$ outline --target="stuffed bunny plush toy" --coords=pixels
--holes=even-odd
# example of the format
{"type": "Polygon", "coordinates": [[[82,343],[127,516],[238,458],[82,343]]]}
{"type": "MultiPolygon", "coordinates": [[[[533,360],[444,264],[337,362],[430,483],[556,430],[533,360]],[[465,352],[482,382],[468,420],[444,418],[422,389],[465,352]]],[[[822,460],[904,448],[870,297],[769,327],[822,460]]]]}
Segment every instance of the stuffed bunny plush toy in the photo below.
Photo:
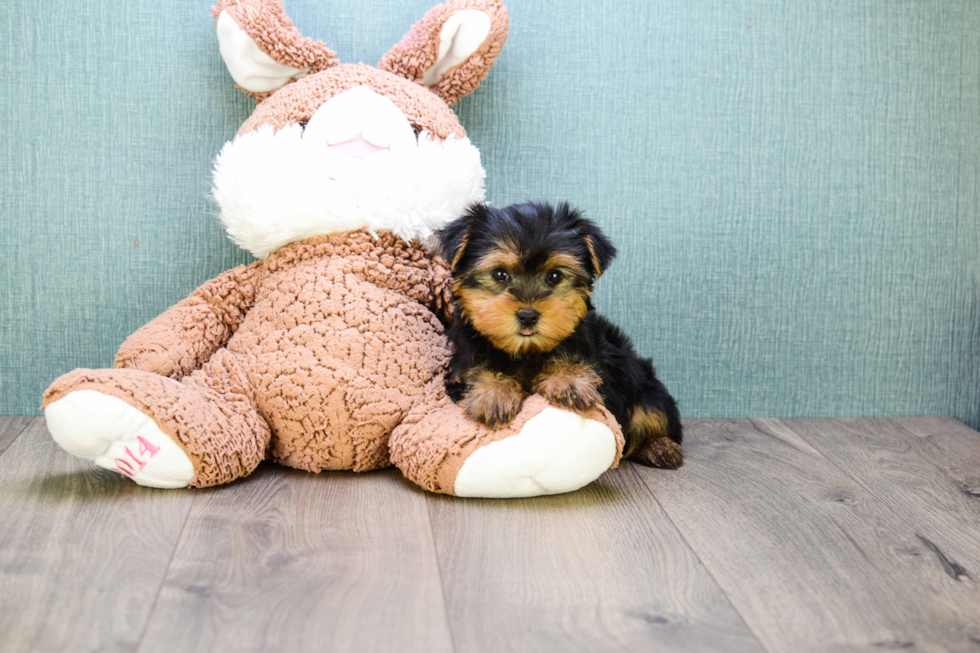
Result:
{"type": "Polygon", "coordinates": [[[565,492],[582,487],[618,463],[623,445],[622,431],[604,407],[583,415],[550,406],[542,396],[530,396],[513,422],[495,431],[469,420],[445,394],[443,376],[450,354],[442,322],[451,319],[449,270],[427,247],[436,232],[485,196],[480,156],[449,107],[479,86],[505,42],[509,15],[498,0],[452,0],[429,11],[376,66],[340,64],[327,46],[299,34],[278,0],[221,0],[213,9],[220,52],[236,84],[259,102],[234,139],[223,147],[214,166],[213,189],[222,222],[232,240],[259,260],[219,275],[129,337],[119,349],[113,369],[72,371],[56,380],[43,396],[47,425],[56,442],[70,453],[126,475],[138,484],[159,488],[208,487],[249,475],[263,459],[315,473],[325,470],[367,471],[397,465],[406,477],[429,491],[473,497],[518,497],[565,492]]]}

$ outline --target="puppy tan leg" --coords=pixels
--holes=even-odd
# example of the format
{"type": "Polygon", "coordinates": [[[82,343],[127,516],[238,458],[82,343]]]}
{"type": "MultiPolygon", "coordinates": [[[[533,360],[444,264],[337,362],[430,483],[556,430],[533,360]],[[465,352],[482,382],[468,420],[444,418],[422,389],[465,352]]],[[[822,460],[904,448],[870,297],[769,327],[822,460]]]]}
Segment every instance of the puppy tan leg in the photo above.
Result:
{"type": "Polygon", "coordinates": [[[683,465],[684,459],[681,445],[668,438],[667,420],[663,413],[658,410],[638,406],[635,411],[627,430],[628,445],[632,451],[628,454],[631,459],[641,464],[654,467],[669,469],[676,469],[683,465]]]}
{"type": "Polygon", "coordinates": [[[467,391],[461,402],[468,417],[491,428],[497,428],[508,424],[520,410],[524,395],[522,388],[518,382],[504,375],[482,368],[476,368],[467,373],[467,391]]]}
{"type": "Polygon", "coordinates": [[[542,395],[552,404],[581,413],[587,411],[601,403],[601,397],[597,389],[602,380],[590,365],[559,359],[548,363],[535,380],[533,386],[534,392],[542,395]]]}

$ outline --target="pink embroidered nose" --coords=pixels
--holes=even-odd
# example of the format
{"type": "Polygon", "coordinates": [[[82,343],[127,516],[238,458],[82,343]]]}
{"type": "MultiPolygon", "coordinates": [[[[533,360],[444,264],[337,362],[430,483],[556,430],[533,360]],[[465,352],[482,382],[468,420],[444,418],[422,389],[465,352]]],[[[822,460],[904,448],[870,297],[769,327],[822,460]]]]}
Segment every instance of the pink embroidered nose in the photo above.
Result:
{"type": "Polygon", "coordinates": [[[338,143],[330,146],[358,159],[365,159],[375,153],[386,149],[375,145],[361,138],[357,138],[342,143],[338,143]]]}

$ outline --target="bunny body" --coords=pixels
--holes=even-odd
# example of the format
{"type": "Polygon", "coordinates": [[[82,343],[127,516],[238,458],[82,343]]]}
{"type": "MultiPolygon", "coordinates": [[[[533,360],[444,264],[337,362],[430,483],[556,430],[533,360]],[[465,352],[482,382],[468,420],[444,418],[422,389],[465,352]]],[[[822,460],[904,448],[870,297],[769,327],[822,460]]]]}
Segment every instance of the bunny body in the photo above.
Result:
{"type": "Polygon", "coordinates": [[[214,10],[222,55],[236,81],[260,103],[234,139],[224,147],[215,165],[214,192],[229,237],[261,259],[218,276],[131,336],[121,347],[112,370],[76,370],[57,379],[45,394],[44,405],[51,434],[67,451],[154,487],[212,486],[246,476],[264,459],[313,472],[342,469],[365,471],[395,464],[412,480],[430,491],[469,496],[526,496],[578,489],[617,463],[623,447],[620,429],[603,407],[583,417],[531,397],[509,427],[494,431],[466,419],[445,394],[442,378],[450,353],[440,318],[450,320],[448,268],[424,246],[434,233],[484,196],[480,158],[449,106],[478,85],[502,47],[507,27],[507,12],[497,0],[453,0],[430,11],[377,67],[339,64],[326,46],[301,36],[276,1],[223,0],[214,10]]]}

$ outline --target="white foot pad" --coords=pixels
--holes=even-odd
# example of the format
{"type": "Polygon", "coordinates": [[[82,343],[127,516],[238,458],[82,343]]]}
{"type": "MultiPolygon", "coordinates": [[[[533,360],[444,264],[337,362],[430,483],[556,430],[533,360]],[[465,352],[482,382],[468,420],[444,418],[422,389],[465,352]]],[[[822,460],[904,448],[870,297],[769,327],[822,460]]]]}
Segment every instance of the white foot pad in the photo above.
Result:
{"type": "Polygon", "coordinates": [[[457,475],[454,486],[454,493],[461,497],[510,498],[557,494],[576,490],[590,483],[610,468],[616,456],[617,446],[615,436],[605,424],[591,419],[585,419],[570,411],[549,407],[526,422],[520,433],[489,444],[477,450],[464,462],[457,475]]]}
{"type": "Polygon", "coordinates": [[[55,441],[72,455],[92,461],[98,466],[121,473],[140,485],[157,488],[186,488],[194,475],[193,464],[180,447],[161,431],[153,419],[120,399],[92,390],[80,390],[68,394],[45,408],[47,426],[55,441]]]}

